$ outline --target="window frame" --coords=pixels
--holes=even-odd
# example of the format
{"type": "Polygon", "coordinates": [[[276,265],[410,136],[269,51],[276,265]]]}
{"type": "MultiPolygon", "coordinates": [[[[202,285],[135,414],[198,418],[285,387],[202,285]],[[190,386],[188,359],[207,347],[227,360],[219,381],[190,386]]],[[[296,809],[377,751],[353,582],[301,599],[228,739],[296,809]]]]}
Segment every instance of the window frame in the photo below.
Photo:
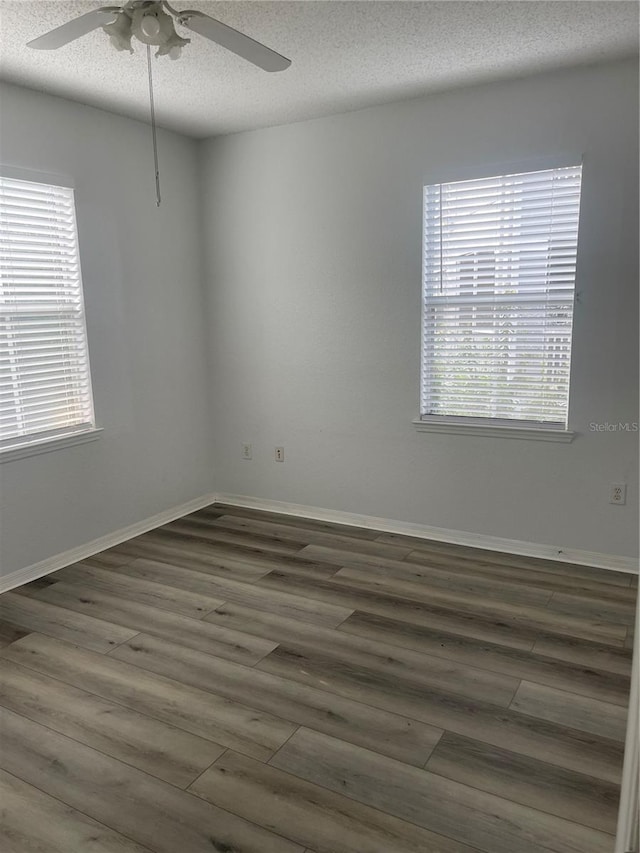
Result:
{"type": "MultiPolygon", "coordinates": [[[[423,176],[421,191],[421,217],[422,221],[421,238],[421,292],[419,414],[411,421],[417,432],[523,439],[551,442],[571,443],[577,434],[571,427],[571,386],[572,358],[570,364],[566,427],[556,423],[500,418],[436,414],[422,414],[424,346],[425,276],[424,216],[426,188],[433,185],[488,179],[516,174],[582,166],[584,175],[585,156],[584,152],[564,152],[560,155],[542,158],[486,164],[480,167],[469,167],[452,171],[444,176],[442,172],[423,176]]],[[[578,301],[577,270],[574,286],[574,312],[578,301]]],[[[571,347],[573,351],[575,324],[572,316],[571,347]]]]}
{"type": "Polygon", "coordinates": [[[74,182],[66,175],[0,164],[0,177],[7,179],[66,189],[71,191],[73,203],[75,244],[78,262],[78,282],[81,301],[81,310],[80,317],[85,346],[86,370],[86,379],[91,411],[90,421],[53,430],[45,430],[16,437],[0,447],[0,464],[27,457],[90,442],[100,437],[103,430],[96,422],[95,405],[86,317],[86,313],[80,244],[78,232],[78,218],[74,182]]]}

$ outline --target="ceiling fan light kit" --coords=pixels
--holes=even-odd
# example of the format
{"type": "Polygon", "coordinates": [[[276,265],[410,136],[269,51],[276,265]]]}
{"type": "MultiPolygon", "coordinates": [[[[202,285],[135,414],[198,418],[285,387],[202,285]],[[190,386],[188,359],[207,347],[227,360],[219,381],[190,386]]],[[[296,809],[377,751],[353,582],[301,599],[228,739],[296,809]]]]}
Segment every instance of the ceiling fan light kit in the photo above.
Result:
{"type": "Polygon", "coordinates": [[[113,22],[103,26],[103,30],[109,35],[112,46],[119,51],[126,50],[133,54],[133,48],[131,44],[131,20],[124,12],[119,14],[113,22]]]}
{"type": "Polygon", "coordinates": [[[173,60],[180,58],[182,48],[192,40],[183,38],[176,32],[173,17],[164,11],[162,2],[139,2],[133,1],[118,11],[113,22],[102,25],[102,29],[110,36],[111,44],[119,51],[135,52],[131,42],[132,37],[146,45],[157,46],[156,56],[168,55],[173,60]]]}

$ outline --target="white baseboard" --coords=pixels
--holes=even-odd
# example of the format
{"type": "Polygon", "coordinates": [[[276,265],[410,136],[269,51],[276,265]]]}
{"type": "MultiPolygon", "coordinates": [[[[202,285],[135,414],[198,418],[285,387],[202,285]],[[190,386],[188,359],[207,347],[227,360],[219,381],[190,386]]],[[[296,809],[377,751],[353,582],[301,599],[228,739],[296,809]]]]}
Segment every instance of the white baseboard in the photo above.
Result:
{"type": "Polygon", "coordinates": [[[638,574],[638,558],[559,547],[468,532],[382,518],[279,501],[228,494],[218,494],[215,501],[236,506],[277,513],[294,515],[334,523],[371,529],[386,533],[393,533],[495,551],[565,562],[634,574],[638,574]]]}
{"type": "Polygon", "coordinates": [[[5,592],[62,568],[92,556],[102,551],[154,529],[211,504],[216,500],[216,494],[208,494],[164,511],[87,543],[11,573],[0,578],[0,593],[5,592]]]}
{"type": "Polygon", "coordinates": [[[366,528],[386,533],[392,533],[532,557],[542,558],[634,574],[638,574],[638,559],[552,546],[406,522],[297,504],[238,495],[211,493],[169,509],[136,523],[0,578],[0,594],[77,562],[216,502],[286,515],[294,515],[333,523],[366,528]]]}

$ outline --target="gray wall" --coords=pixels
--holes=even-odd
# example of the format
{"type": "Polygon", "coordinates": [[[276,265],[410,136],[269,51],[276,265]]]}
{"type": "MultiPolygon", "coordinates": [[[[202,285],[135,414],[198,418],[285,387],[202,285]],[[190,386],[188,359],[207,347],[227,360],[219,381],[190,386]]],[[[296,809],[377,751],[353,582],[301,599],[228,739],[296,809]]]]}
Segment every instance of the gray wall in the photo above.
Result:
{"type": "Polygon", "coordinates": [[[164,199],[159,211],[155,205],[150,127],[101,111],[12,86],[1,87],[0,163],[68,175],[75,181],[80,246],[97,422],[105,431],[96,442],[0,464],[1,572],[6,574],[92,540],[211,491],[213,466],[208,415],[205,334],[202,313],[202,278],[198,207],[197,143],[166,131],[158,135],[164,199]]]}
{"type": "Polygon", "coordinates": [[[208,311],[217,490],[610,554],[635,555],[638,547],[638,433],[590,432],[589,423],[638,421],[638,111],[637,66],[625,62],[478,87],[287,126],[220,138],[203,143],[202,160],[208,311]],[[580,298],[575,314],[570,427],[581,433],[571,445],[497,438],[415,433],[411,422],[418,412],[422,185],[444,179],[466,178],[488,166],[537,166],[541,159],[584,153],[583,201],[578,265],[580,298]],[[608,504],[609,483],[628,482],[628,505],[619,507],[608,504]],[[253,462],[241,461],[240,443],[253,442],[253,462]],[[285,464],[273,462],[273,445],[285,445],[285,464]]]}
{"type": "Polygon", "coordinates": [[[0,163],[70,176],[75,184],[96,413],[104,432],[98,441],[0,465],[0,571],[6,575],[212,491],[241,494],[611,554],[637,554],[638,434],[589,432],[590,422],[638,421],[637,80],[634,63],[616,64],[470,89],[197,144],[175,134],[159,133],[164,206],[155,209],[149,126],[18,87],[1,86],[0,163]],[[584,179],[570,425],[580,433],[573,445],[416,433],[411,423],[418,407],[421,207],[421,185],[496,165],[529,163],[584,152],[584,179]],[[621,481],[629,483],[627,507],[608,505],[608,484],[621,481]],[[254,460],[241,461],[240,443],[254,444],[254,460]],[[273,462],[273,446],[285,445],[286,463],[273,462]]]}

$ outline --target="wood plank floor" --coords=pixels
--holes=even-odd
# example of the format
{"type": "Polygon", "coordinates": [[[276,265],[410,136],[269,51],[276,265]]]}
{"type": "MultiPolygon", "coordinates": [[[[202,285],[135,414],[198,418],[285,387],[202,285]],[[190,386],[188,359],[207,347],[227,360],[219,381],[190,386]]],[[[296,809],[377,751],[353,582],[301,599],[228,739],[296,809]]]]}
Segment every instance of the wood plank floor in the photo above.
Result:
{"type": "Polygon", "coordinates": [[[631,663],[630,639],[638,579],[630,575],[219,505],[215,505],[0,596],[0,847],[8,853],[324,853],[613,853],[631,663]]]}

